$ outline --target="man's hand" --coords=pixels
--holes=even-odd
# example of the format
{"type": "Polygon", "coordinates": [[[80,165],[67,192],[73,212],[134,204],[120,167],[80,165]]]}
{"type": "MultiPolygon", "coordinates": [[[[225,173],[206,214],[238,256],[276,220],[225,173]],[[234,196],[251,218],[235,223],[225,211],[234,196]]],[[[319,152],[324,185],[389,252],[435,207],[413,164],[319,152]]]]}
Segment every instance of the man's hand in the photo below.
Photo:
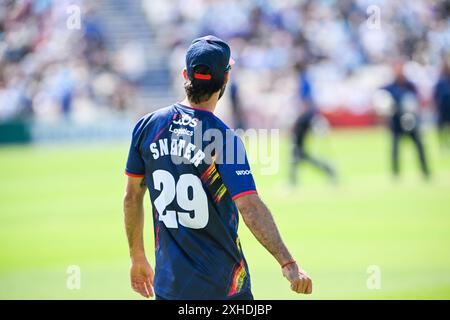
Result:
{"type": "Polygon", "coordinates": [[[137,261],[133,261],[131,266],[130,273],[131,287],[132,285],[133,290],[140,294],[146,298],[153,297],[153,283],[154,273],[150,265],[146,259],[141,259],[137,261]]]}
{"type": "Polygon", "coordinates": [[[132,263],[130,271],[130,275],[131,285],[133,289],[144,297],[148,298],[153,296],[153,271],[145,256],[143,236],[144,220],[144,208],[143,206],[144,196],[147,189],[144,178],[128,177],[126,190],[124,198],[124,215],[127,238],[128,238],[130,255],[132,263]]]}
{"type": "Polygon", "coordinates": [[[291,289],[297,293],[310,294],[312,293],[312,282],[311,280],[304,270],[298,268],[297,263],[293,263],[286,266],[281,270],[283,274],[291,284],[291,289]]]}
{"type": "Polygon", "coordinates": [[[299,269],[292,256],[283,242],[277,228],[269,209],[266,207],[257,194],[248,194],[236,199],[235,202],[243,217],[244,221],[256,238],[276,259],[280,264],[285,266],[282,269],[283,275],[290,281],[292,290],[298,293],[310,294],[312,291],[312,283],[305,271],[299,269]],[[293,263],[283,264],[287,261],[291,261],[293,263]]]}

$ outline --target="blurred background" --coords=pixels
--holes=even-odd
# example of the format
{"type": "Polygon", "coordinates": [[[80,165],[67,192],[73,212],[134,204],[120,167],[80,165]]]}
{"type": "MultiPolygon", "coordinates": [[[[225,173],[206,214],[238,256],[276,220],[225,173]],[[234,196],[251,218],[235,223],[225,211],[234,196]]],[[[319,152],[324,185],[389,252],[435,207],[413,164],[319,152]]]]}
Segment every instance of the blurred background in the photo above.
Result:
{"type": "MultiPolygon", "coordinates": [[[[194,38],[211,33],[229,42],[236,63],[227,92],[216,112],[233,128],[279,129],[282,134],[279,153],[280,171],[274,176],[261,175],[256,162],[253,169],[260,194],[273,212],[288,245],[315,282],[316,294],[306,298],[347,299],[450,298],[450,208],[448,197],[450,190],[450,1],[304,0],[182,0],[100,0],[96,1],[68,0],[0,0],[0,299],[29,299],[138,298],[128,286],[128,254],[122,219],[123,172],[133,125],[141,115],[181,100],[184,94],[181,73],[186,49],[194,38]],[[80,288],[69,285],[73,269],[80,270],[80,288]]],[[[291,293],[276,264],[242,225],[242,245],[249,261],[256,299],[305,299],[291,293]]],[[[150,222],[147,226],[148,256],[153,259],[153,237],[150,222]]]]}

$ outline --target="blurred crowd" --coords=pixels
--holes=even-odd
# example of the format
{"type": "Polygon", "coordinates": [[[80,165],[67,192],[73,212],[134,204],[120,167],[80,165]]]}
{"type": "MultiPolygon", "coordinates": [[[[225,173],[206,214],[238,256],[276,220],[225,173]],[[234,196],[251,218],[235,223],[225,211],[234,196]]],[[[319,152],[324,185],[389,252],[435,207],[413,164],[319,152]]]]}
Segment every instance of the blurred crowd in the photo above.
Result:
{"type": "Polygon", "coordinates": [[[105,46],[105,38],[96,14],[96,8],[86,1],[46,0],[0,0],[0,122],[19,118],[26,119],[58,120],[62,118],[72,118],[88,120],[94,120],[101,116],[125,109],[133,93],[133,84],[117,71],[114,61],[105,46]]]}
{"type": "Polygon", "coordinates": [[[282,68],[300,59],[315,62],[326,60],[343,73],[351,72],[365,64],[383,62],[387,55],[404,55],[425,63],[438,62],[442,49],[447,49],[450,41],[450,31],[448,19],[450,3],[439,1],[420,0],[416,1],[358,0],[286,0],[282,1],[260,0],[239,1],[233,0],[184,0],[172,1],[156,0],[145,3],[149,12],[152,23],[164,27],[157,30],[167,35],[172,45],[186,42],[201,34],[213,34],[226,39],[240,39],[234,49],[238,51],[242,67],[257,69],[263,68],[272,69],[282,68]]]}
{"type": "MultiPolygon", "coordinates": [[[[417,85],[424,105],[430,104],[434,84],[437,79],[442,58],[450,48],[450,3],[445,1],[419,0],[415,1],[359,0],[285,0],[281,1],[261,0],[238,1],[234,0],[181,0],[175,1],[153,0],[146,3],[149,20],[162,35],[172,53],[171,62],[175,80],[179,78],[179,71],[184,61],[183,55],[189,41],[199,35],[213,34],[230,41],[237,65],[233,76],[240,84],[245,95],[246,105],[254,116],[265,105],[264,111],[269,120],[278,115],[281,107],[290,118],[287,108],[296,92],[298,65],[308,72],[312,85],[314,98],[323,110],[333,111],[343,107],[354,113],[364,113],[371,109],[370,99],[372,91],[391,80],[392,73],[389,67],[389,59],[403,57],[410,61],[406,70],[417,85]]],[[[179,82],[173,80],[179,88],[179,82]]]]}
{"type": "MultiPolygon", "coordinates": [[[[354,114],[364,114],[371,110],[371,94],[393,78],[388,59],[402,57],[409,61],[405,69],[411,81],[417,86],[423,107],[432,105],[433,88],[438,78],[442,62],[450,47],[450,5],[449,1],[425,0],[408,1],[368,0],[244,0],[141,0],[141,4],[160,46],[156,50],[164,50],[172,72],[173,88],[176,95],[181,97],[183,88],[180,71],[184,64],[184,53],[190,41],[200,35],[213,34],[230,42],[237,65],[233,71],[234,90],[244,97],[243,106],[253,116],[251,125],[258,126],[276,120],[275,126],[281,126],[290,119],[295,110],[294,100],[298,95],[298,71],[307,72],[311,84],[311,95],[323,112],[335,112],[344,108],[354,114]]],[[[123,51],[111,52],[105,44],[106,38],[115,36],[105,34],[99,16],[102,1],[64,0],[0,0],[0,120],[19,118],[58,119],[62,117],[90,119],[136,107],[136,82],[121,69],[123,51]],[[68,26],[78,7],[82,16],[79,28],[68,26]]]]}

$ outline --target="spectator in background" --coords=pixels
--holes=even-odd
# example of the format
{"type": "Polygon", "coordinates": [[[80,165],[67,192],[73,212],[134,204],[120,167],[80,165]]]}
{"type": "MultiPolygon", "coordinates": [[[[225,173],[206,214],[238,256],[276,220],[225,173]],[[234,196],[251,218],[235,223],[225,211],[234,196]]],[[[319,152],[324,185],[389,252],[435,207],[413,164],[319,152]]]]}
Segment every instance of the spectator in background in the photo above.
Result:
{"type": "Polygon", "coordinates": [[[302,110],[294,125],[293,132],[293,156],[290,175],[290,181],[292,185],[296,185],[297,181],[297,176],[296,172],[298,165],[302,162],[308,162],[329,176],[330,179],[334,182],[336,178],[336,173],[332,166],[325,161],[312,156],[306,149],[305,141],[312,128],[314,121],[320,116],[315,105],[312,94],[312,87],[308,75],[306,66],[302,63],[298,63],[296,67],[299,77],[299,94],[302,106],[302,110]]]}
{"type": "Polygon", "coordinates": [[[437,113],[438,131],[440,143],[442,149],[450,149],[450,66],[448,61],[445,61],[443,65],[439,79],[435,86],[434,91],[434,100],[436,108],[437,113]]]}
{"type": "Polygon", "coordinates": [[[110,58],[111,53],[106,46],[105,33],[102,29],[101,21],[97,13],[98,6],[80,0],[62,1],[40,0],[35,1],[24,0],[22,1],[4,1],[0,7],[0,121],[4,122],[33,117],[39,120],[49,121],[65,119],[76,119],[84,121],[94,121],[97,113],[103,117],[107,114],[114,114],[103,110],[123,112],[131,105],[134,92],[133,85],[118,67],[118,63],[110,58]],[[82,21],[82,30],[70,30],[66,28],[67,13],[66,9],[69,2],[85,9],[82,21]]]}
{"type": "Polygon", "coordinates": [[[392,109],[392,114],[390,120],[390,128],[392,136],[392,171],[394,176],[397,177],[400,171],[399,162],[399,147],[400,139],[404,136],[411,138],[415,145],[424,177],[428,178],[430,173],[428,167],[423,142],[419,130],[419,121],[418,117],[419,101],[416,86],[406,78],[404,72],[404,60],[398,60],[393,65],[394,74],[395,78],[393,82],[388,85],[384,88],[391,96],[393,101],[392,109]]]}
{"type": "Polygon", "coordinates": [[[239,88],[238,83],[234,80],[232,80],[230,86],[229,93],[230,91],[230,100],[232,112],[233,123],[234,129],[241,129],[245,130],[246,128],[244,121],[242,106],[240,97],[239,92],[239,88]]]}

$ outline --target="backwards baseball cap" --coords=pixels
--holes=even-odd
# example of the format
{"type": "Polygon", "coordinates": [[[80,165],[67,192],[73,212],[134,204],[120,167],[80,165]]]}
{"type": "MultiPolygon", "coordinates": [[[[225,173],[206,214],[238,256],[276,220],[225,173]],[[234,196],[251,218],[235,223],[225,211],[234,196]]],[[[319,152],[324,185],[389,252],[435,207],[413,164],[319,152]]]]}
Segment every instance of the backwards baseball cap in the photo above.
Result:
{"type": "Polygon", "coordinates": [[[191,44],[186,54],[186,67],[189,79],[209,80],[214,79],[222,79],[226,73],[234,63],[234,61],[231,57],[231,51],[229,46],[223,40],[211,35],[195,39],[191,44]],[[209,69],[209,73],[196,73],[195,68],[201,65],[205,66],[209,69]]]}

